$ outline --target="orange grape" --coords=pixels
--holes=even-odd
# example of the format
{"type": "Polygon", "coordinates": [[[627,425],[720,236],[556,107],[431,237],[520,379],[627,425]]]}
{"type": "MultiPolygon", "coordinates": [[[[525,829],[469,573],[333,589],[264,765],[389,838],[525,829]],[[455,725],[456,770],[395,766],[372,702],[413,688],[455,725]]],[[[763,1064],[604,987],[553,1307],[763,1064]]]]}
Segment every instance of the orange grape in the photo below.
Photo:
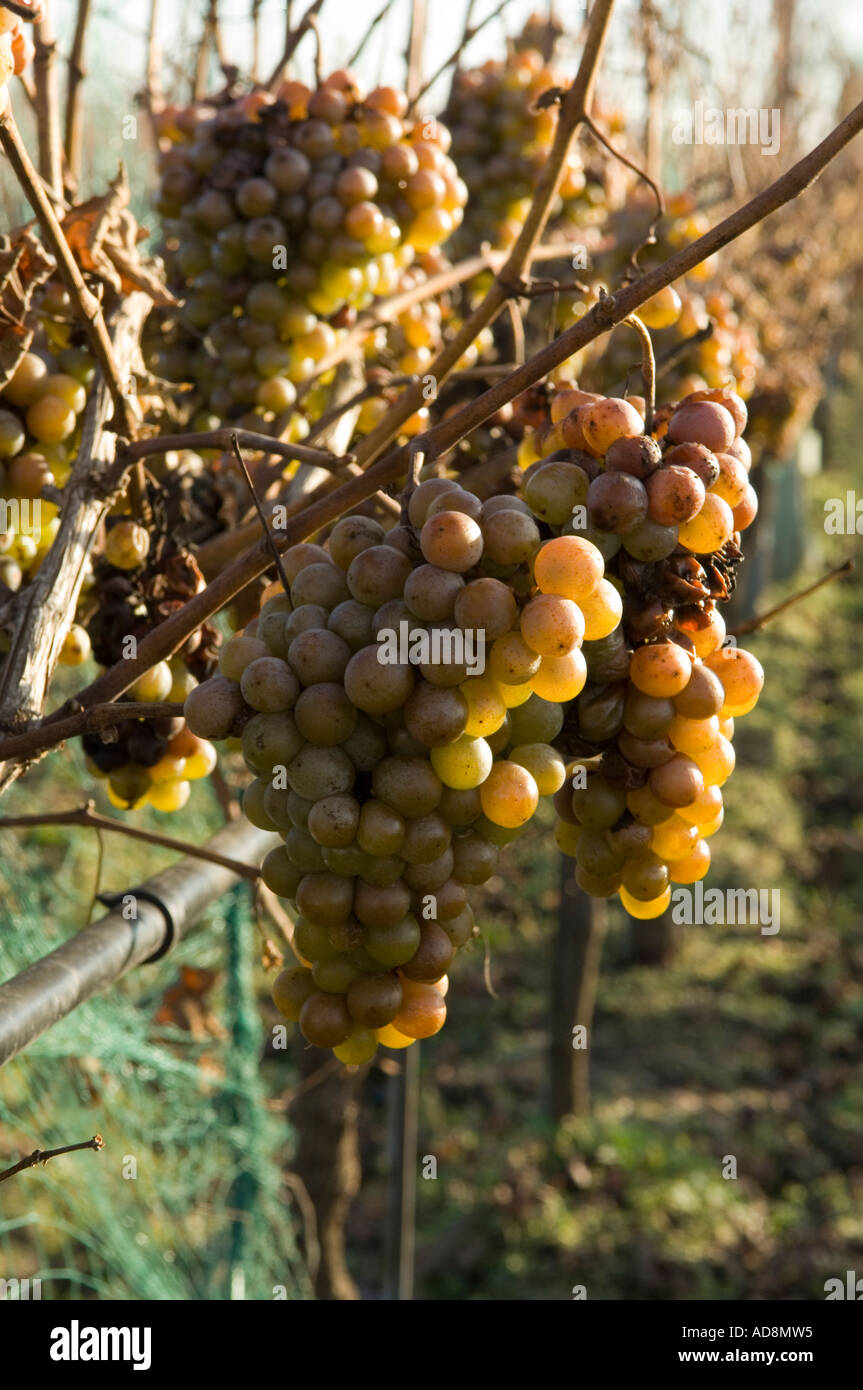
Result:
{"type": "Polygon", "coordinates": [[[542,593],[560,595],[578,603],[597,588],[604,575],[604,559],[598,548],[584,538],[575,536],[561,536],[552,539],[542,546],[535,558],[534,573],[536,584],[542,593]]]}
{"type": "Polygon", "coordinates": [[[521,634],[528,646],[542,656],[563,656],[579,645],[585,635],[585,621],[581,608],[572,601],[558,595],[540,593],[528,602],[522,611],[520,619],[521,634]]]}
{"type": "Polygon", "coordinates": [[[702,793],[689,805],[678,809],[676,814],[689,823],[697,826],[711,822],[723,810],[723,802],[722,793],[717,785],[705,786],[702,793]]]}
{"type": "Polygon", "coordinates": [[[659,824],[652,829],[650,846],[659,857],[667,860],[684,858],[699,838],[696,826],[689,824],[675,813],[668,821],[659,824]]]}
{"type": "Polygon", "coordinates": [[[710,867],[711,855],[709,847],[703,839],[699,839],[691,851],[683,858],[668,862],[668,871],[670,879],[674,882],[684,884],[693,883],[705,877],[710,867]]]}
{"type": "Polygon", "coordinates": [[[480,787],[480,797],[484,815],[496,825],[508,828],[516,828],[526,823],[535,812],[539,799],[537,784],[528,770],[520,764],[508,761],[498,761],[493,766],[488,777],[480,787]]]}
{"type": "Polygon", "coordinates": [[[691,677],[692,663],[686,652],[673,641],[639,647],[632,655],[629,676],[633,684],[646,695],[662,698],[675,696],[685,689],[691,677]]]}
{"type": "Polygon", "coordinates": [[[542,657],[539,669],[533,677],[531,683],[533,692],[546,701],[557,703],[565,703],[574,699],[583,689],[587,679],[587,667],[585,659],[580,649],[576,648],[564,657],[542,657]]]}
{"type": "Polygon", "coordinates": [[[392,1027],[405,1036],[418,1039],[431,1037],[442,1029],[446,1016],[446,1002],[434,985],[424,985],[405,993],[401,1010],[392,1021],[392,1027]]]}
{"type": "Polygon", "coordinates": [[[620,592],[609,580],[602,579],[591,593],[580,600],[585,626],[584,635],[585,640],[596,641],[610,635],[617,627],[622,616],[623,604],[620,592]]]}
{"type": "Polygon", "coordinates": [[[754,705],[763,687],[764,673],[760,663],[750,652],[738,647],[726,647],[708,657],[704,664],[720,678],[725,694],[725,702],[721,711],[724,716],[737,716],[748,712],[754,705]]]}
{"type": "Polygon", "coordinates": [[[711,747],[719,733],[719,721],[716,715],[701,719],[690,718],[677,714],[672,722],[667,736],[676,750],[688,755],[706,751],[711,747]]]}

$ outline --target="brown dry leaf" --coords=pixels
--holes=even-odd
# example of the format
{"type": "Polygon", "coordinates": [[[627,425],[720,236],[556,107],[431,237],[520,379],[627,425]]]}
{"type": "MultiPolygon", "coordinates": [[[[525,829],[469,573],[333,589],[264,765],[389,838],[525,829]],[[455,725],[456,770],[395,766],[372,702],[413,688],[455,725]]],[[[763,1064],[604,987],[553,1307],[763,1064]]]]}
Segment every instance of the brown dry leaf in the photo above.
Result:
{"type": "Polygon", "coordinates": [[[175,306],[179,302],[164,285],[159,263],[143,259],[138,250],[138,242],[143,239],[134,216],[128,209],[129,189],[125,169],[122,164],[106,195],[92,198],[70,211],[63,223],[63,229],[74,255],[83,269],[94,274],[111,286],[119,295],[141,290],[160,306],[175,306]]]}
{"type": "Polygon", "coordinates": [[[32,231],[25,231],[13,245],[6,238],[0,239],[0,390],[9,381],[32,340],[37,318],[31,309],[31,299],[35,290],[48,279],[55,267],[55,262],[32,231]]]}

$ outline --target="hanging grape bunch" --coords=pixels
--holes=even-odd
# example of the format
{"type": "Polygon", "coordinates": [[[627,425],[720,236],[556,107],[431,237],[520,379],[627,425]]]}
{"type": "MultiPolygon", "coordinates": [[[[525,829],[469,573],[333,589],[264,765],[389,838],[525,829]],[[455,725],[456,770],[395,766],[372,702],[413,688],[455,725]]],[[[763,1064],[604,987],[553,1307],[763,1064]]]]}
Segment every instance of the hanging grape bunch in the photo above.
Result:
{"type": "MultiPolygon", "coordinates": [[[[666,286],[642,306],[637,314],[653,334],[662,391],[671,396],[681,396],[693,390],[722,388],[732,379],[738,394],[748,401],[763,363],[758,333],[750,322],[742,322],[739,311],[745,293],[725,274],[719,276],[723,253],[715,253],[679,280],[675,286],[666,286]]],[[[609,235],[614,247],[610,257],[603,255],[597,268],[615,284],[628,270],[632,250],[642,242],[656,210],[651,194],[640,185],[631,190],[626,206],[610,216],[609,235]]],[[[637,371],[629,335],[619,331],[592,344],[575,356],[573,367],[582,383],[602,391],[626,380],[627,373],[637,371]]],[[[711,225],[706,215],[697,211],[690,194],[671,198],[656,231],[656,243],[639,254],[640,269],[646,270],[704,234],[711,225]]],[[[594,299],[565,295],[557,322],[562,329],[573,321],[573,305],[577,316],[593,305],[594,299]]]]}
{"type": "Polygon", "coordinates": [[[724,646],[725,626],[718,605],[730,595],[741,535],[755,517],[758,499],[747,475],[752,460],[742,434],[747,422],[746,404],[732,389],[697,391],[657,414],[653,431],[645,435],[642,414],[627,400],[600,397],[572,388],[559,390],[551,400],[550,419],[525,441],[521,458],[542,453],[526,470],[522,493],[534,515],[559,534],[538,554],[534,575],[543,584],[543,564],[572,565],[574,576],[586,546],[603,554],[606,574],[587,595],[569,578],[554,591],[578,601],[585,619],[586,687],[569,711],[559,745],[575,760],[556,798],[559,848],[576,858],[576,882],[594,897],[619,894],[626,909],[638,917],[656,917],[670,904],[671,884],[689,884],[705,876],[711,860],[707,839],[722,825],[722,786],[734,768],[733,721],[753,708],[763,684],[763,671],[754,656],[735,645],[724,646]],[[612,608],[611,593],[622,621],[616,628],[592,621],[597,595],[605,612],[612,608]]]}
{"type": "MultiPolygon", "coordinates": [[[[135,653],[128,647],[188,601],[204,584],[193,558],[168,536],[156,534],[154,544],[148,531],[127,515],[109,519],[103,554],[96,563],[93,583],[84,602],[89,615],[86,629],[73,626],[71,639],[107,667],[135,653]]],[[[83,735],[82,743],[90,772],[105,781],[109,802],[121,810],[135,810],[147,804],[162,812],[179,811],[188,801],[192,782],[207,777],[216,765],[216,751],[208,742],[195,736],[178,716],[167,715],[122,721],[112,732],[112,741],[105,741],[97,731],[83,735]]],[[[203,624],[170,661],[161,661],[140,676],[123,698],[140,702],[181,702],[215,668],[218,634],[211,624],[203,624]]]]}
{"type": "MultiPolygon", "coordinates": [[[[539,178],[551,152],[557,123],[557,108],[547,95],[559,85],[555,72],[536,49],[513,50],[505,61],[490,60],[478,69],[457,71],[443,120],[452,133],[452,155],[470,192],[464,220],[452,243],[457,256],[474,254],[485,241],[493,247],[511,247],[521,231],[539,178]]],[[[623,165],[612,166],[605,157],[586,164],[580,150],[573,145],[567,153],[562,180],[549,224],[551,230],[585,225],[605,216],[604,208],[617,205],[631,176],[623,165]]]]}
{"type": "Polygon", "coordinates": [[[313,91],[295,80],[283,84],[276,102],[261,92],[201,115],[197,122],[177,121],[172,132],[175,141],[163,155],[159,210],[163,214],[168,259],[176,285],[185,295],[178,338],[155,355],[159,371],[173,380],[192,380],[200,390],[201,423],[231,419],[262,430],[294,405],[297,384],[306,381],[363,309],[380,296],[393,293],[414,257],[444,243],[460,221],[467,194],[448,155],[449,133],[438,121],[408,118],[406,97],[392,87],[381,87],[363,96],[351,75],[341,71],[313,91]]]}
{"type": "MultiPolygon", "coordinates": [[[[4,8],[0,10],[0,114],[8,106],[8,84],[13,76],[20,76],[32,61],[35,55],[35,48],[27,30],[27,26],[21,17],[4,8]]],[[[22,0],[33,13],[33,19],[38,22],[44,18],[44,7],[40,0],[22,0]]]]}
{"type": "MultiPolygon", "coordinates": [[[[385,532],[377,520],[361,515],[345,517],[333,529],[327,547],[296,545],[283,556],[290,592],[268,598],[258,619],[224,645],[218,675],[194,689],[185,703],[189,729],[206,739],[241,735],[245,762],[255,778],[244,795],[244,813],[256,826],[280,832],[285,843],[263,861],[264,880],[297,914],[293,945],[301,963],[276,980],[274,1001],[311,1043],[333,1048],[340,1059],[353,1064],[370,1059],[379,1042],[400,1047],[437,1032],[445,1020],[446,975],[455,953],[476,931],[468,891],[493,875],[502,846],[519,834],[540,802],[564,785],[564,760],[550,745],[563,726],[564,705],[580,693],[587,675],[580,645],[585,622],[577,602],[557,596],[554,561],[534,583],[530,569],[541,543],[541,531],[523,500],[500,496],[483,503],[450,479],[430,478],[412,493],[407,521],[385,532]],[[397,651],[396,634],[412,645],[397,651]]],[[[602,555],[583,544],[584,591],[602,576],[602,555]]],[[[594,596],[595,620],[614,624],[614,613],[603,614],[603,590],[594,596]]]]}
{"type": "Polygon", "coordinates": [[[87,355],[72,349],[59,353],[59,359],[30,350],[22,356],[11,378],[0,391],[0,475],[5,499],[17,502],[17,509],[7,508],[8,530],[0,535],[0,579],[8,590],[17,590],[38,568],[56,534],[58,510],[54,503],[40,499],[43,487],[62,487],[68,479],[80,432],[80,418],[87,401],[86,384],[92,379],[93,369],[87,355]]]}

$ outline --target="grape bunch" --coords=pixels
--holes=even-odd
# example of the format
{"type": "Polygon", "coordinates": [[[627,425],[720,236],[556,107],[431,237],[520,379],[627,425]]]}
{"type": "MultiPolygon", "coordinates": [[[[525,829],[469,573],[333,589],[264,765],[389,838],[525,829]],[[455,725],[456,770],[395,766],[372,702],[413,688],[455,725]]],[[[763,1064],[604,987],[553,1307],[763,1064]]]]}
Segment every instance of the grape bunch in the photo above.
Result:
{"type": "Polygon", "coordinates": [[[76,348],[61,349],[55,357],[46,347],[41,351],[29,350],[22,355],[11,377],[0,391],[0,483],[6,503],[6,530],[0,534],[0,579],[7,589],[15,591],[38,569],[58,530],[58,509],[54,503],[39,498],[45,486],[62,488],[69,476],[80,432],[80,418],[87,401],[87,388],[94,374],[90,356],[76,348]]]}
{"type": "MultiPolygon", "coordinates": [[[[23,73],[35,56],[35,48],[21,17],[4,8],[0,10],[0,112],[4,111],[8,104],[8,84],[13,76],[19,76],[23,73]]],[[[33,12],[33,18],[38,21],[44,17],[44,7],[40,0],[35,0],[29,7],[33,12]]]]}
{"type": "Polygon", "coordinates": [[[340,337],[377,297],[392,294],[414,259],[444,243],[460,221],[467,193],[448,154],[450,135],[440,122],[407,117],[407,98],[392,87],[380,87],[363,96],[351,74],[338,71],[314,91],[296,81],[284,82],[275,101],[264,92],[195,113],[196,119],[175,122],[161,160],[161,186],[157,206],[164,219],[166,253],[175,286],[185,295],[176,335],[158,345],[153,364],[166,379],[194,382],[199,391],[197,425],[232,419],[263,431],[292,412],[298,384],[309,379],[340,337]]]}
{"type": "MultiPolygon", "coordinates": [[[[757,658],[735,645],[724,645],[725,625],[717,605],[730,596],[741,534],[755,517],[758,499],[747,475],[752,460],[742,434],[748,418],[744,400],[731,389],[699,390],[657,413],[651,432],[645,433],[642,413],[628,400],[599,397],[570,386],[551,397],[549,420],[527,438],[522,455],[541,453],[525,470],[522,493],[533,514],[559,533],[537,556],[537,578],[543,557],[558,552],[560,565],[578,566],[584,545],[602,552],[607,573],[592,594],[578,598],[586,620],[586,686],[568,712],[560,746],[573,758],[566,782],[556,795],[558,845],[576,860],[576,882],[590,895],[607,897],[616,893],[633,916],[656,917],[670,904],[671,883],[690,884],[706,875],[710,862],[708,839],[722,824],[722,786],[734,768],[734,720],[752,710],[764,682],[757,658]],[[603,606],[611,610],[613,593],[620,624],[605,631],[590,626],[592,599],[604,587],[603,606]]],[[[574,581],[557,592],[574,598],[574,581]]]]}
{"type": "MultiPolygon", "coordinates": [[[[543,798],[564,785],[564,760],[550,745],[563,726],[565,704],[579,695],[587,675],[581,648],[586,620],[577,602],[559,595],[556,557],[543,558],[541,530],[524,500],[500,495],[484,503],[450,479],[433,476],[412,491],[404,520],[387,531],[371,516],[351,515],[336,523],[326,545],[295,545],[282,557],[291,592],[269,596],[256,619],[222,648],[217,676],[193,689],[184,706],[189,729],[206,739],[241,737],[244,761],[255,777],[244,794],[243,810],[254,825],[281,833],[284,843],[265,858],[262,878],[296,913],[293,944],[300,963],[278,976],[273,995],[281,1014],[298,1023],[305,1038],[352,1064],[368,1061],[380,1043],[401,1048],[437,1032],[445,1022],[447,973],[455,954],[476,932],[468,891],[493,875],[501,848],[521,832],[543,798]]],[[[583,592],[599,583],[604,564],[598,549],[582,544],[583,592]]],[[[602,590],[592,600],[591,622],[604,631],[617,620],[602,590]]]]}
{"type": "MultiPolygon", "coordinates": [[[[548,159],[555,136],[558,114],[554,103],[542,99],[559,85],[555,72],[535,48],[527,47],[512,51],[505,61],[489,60],[479,69],[458,70],[443,120],[452,133],[452,155],[470,192],[463,223],[452,240],[457,256],[475,254],[483,243],[505,248],[513,244],[521,231],[540,175],[548,159]]],[[[549,223],[550,231],[590,224],[605,217],[607,208],[621,202],[631,177],[625,166],[613,164],[601,156],[586,163],[578,149],[571,145],[565,161],[563,176],[549,223]]]]}
{"type": "MultiPolygon", "coordinates": [[[[741,318],[740,310],[747,297],[747,286],[726,271],[721,253],[713,254],[674,285],[665,287],[638,309],[638,315],[651,331],[663,388],[670,395],[682,396],[695,389],[720,389],[732,379],[738,394],[748,401],[764,363],[757,329],[741,318]]],[[[650,196],[642,187],[632,189],[625,206],[611,213],[607,234],[614,250],[601,258],[602,273],[613,279],[633,270],[627,263],[634,247],[638,246],[656,212],[650,196]]],[[[593,343],[576,355],[571,367],[583,383],[602,391],[625,379],[633,367],[633,338],[625,329],[593,343]]],[[[691,195],[678,195],[668,201],[668,219],[661,221],[651,251],[639,253],[644,270],[706,233],[710,225],[709,217],[697,211],[691,195]]],[[[563,329],[595,302],[591,295],[580,299],[572,293],[563,296],[557,321],[563,329]]]]}
{"type": "MultiPolygon", "coordinates": [[[[154,531],[155,544],[147,530],[125,514],[110,519],[102,555],[97,562],[83,606],[91,612],[85,628],[74,625],[67,639],[67,665],[85,659],[91,648],[97,661],[106,667],[130,655],[129,641],[138,642],[150,629],[179,608],[204,584],[193,558],[168,537],[154,531]]],[[[112,741],[105,741],[98,731],[85,734],[82,741],[89,772],[105,782],[108,799],[117,809],[136,810],[147,804],[164,813],[179,811],[188,801],[192,782],[209,776],[218,758],[212,744],[194,735],[178,715],[127,719],[111,730],[112,741]]],[[[183,702],[192,690],[215,669],[218,634],[210,624],[203,624],[170,661],[160,661],[139,677],[122,698],[137,702],[183,702]]]]}

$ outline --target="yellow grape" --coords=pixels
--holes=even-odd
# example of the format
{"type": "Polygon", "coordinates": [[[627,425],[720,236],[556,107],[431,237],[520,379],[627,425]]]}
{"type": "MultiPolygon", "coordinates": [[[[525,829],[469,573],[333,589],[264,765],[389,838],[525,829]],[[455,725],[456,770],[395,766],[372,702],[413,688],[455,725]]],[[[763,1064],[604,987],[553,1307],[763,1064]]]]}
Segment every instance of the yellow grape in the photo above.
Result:
{"type": "Polygon", "coordinates": [[[541,742],[518,745],[509,753],[509,760],[526,768],[536,782],[540,796],[553,796],[566,781],[566,764],[558,751],[549,745],[541,742]]]}
{"type": "Polygon", "coordinates": [[[531,681],[533,692],[541,698],[550,702],[565,703],[575,698],[583,689],[587,679],[587,669],[586,662],[581,650],[577,648],[565,657],[546,657],[541,660],[540,668],[531,681]]]}
{"type": "Polygon", "coordinates": [[[611,634],[619,624],[624,609],[620,591],[609,581],[603,578],[592,593],[580,600],[585,625],[584,638],[589,641],[599,640],[611,634]]]}
{"type": "Polygon", "coordinates": [[[48,376],[41,381],[40,394],[40,399],[46,395],[51,395],[60,399],[78,416],[86,405],[86,393],[85,388],[76,378],[64,373],[56,373],[48,376]]]}
{"type": "Polygon", "coordinates": [[[692,757],[701,772],[706,787],[721,787],[733,771],[735,764],[735,756],[733,745],[720,734],[710,749],[692,757]]]}
{"type": "Polygon", "coordinates": [[[121,569],[133,569],[142,564],[148,553],[150,542],[149,535],[145,529],[130,519],[119,522],[108,530],[105,542],[105,557],[110,564],[121,569]]]}
{"type": "Polygon", "coordinates": [[[635,898],[627,891],[625,887],[621,886],[619,893],[621,903],[630,916],[643,920],[656,918],[666,911],[671,901],[671,889],[669,885],[660,896],[650,901],[641,901],[635,898]]]}
{"type": "Polygon", "coordinates": [[[530,681],[517,685],[510,685],[497,681],[496,686],[506,708],[511,709],[516,708],[528,701],[533,693],[530,681]]]}
{"type": "Polygon", "coordinates": [[[185,778],[190,781],[199,780],[210,775],[217,763],[218,757],[216,748],[210,743],[205,740],[201,740],[200,745],[196,751],[186,758],[184,773],[185,778]]]}
{"type": "Polygon", "coordinates": [[[687,718],[678,714],[674,717],[668,732],[668,737],[674,748],[683,753],[690,754],[707,751],[715,741],[720,732],[718,716],[701,719],[687,718]]]}
{"type": "Polygon", "coordinates": [[[681,299],[674,287],[669,285],[656,293],[639,308],[638,316],[647,327],[655,329],[666,328],[676,323],[680,317],[683,307],[681,299]]]}
{"type": "Polygon", "coordinates": [[[74,623],[65,636],[58,658],[61,665],[76,666],[87,660],[91,650],[91,642],[86,629],[74,623]]]}
{"type": "Polygon", "coordinates": [[[575,857],[579,838],[583,832],[584,827],[570,824],[559,819],[555,826],[554,835],[556,843],[561,852],[569,857],[575,857]]]}
{"type": "Polygon", "coordinates": [[[724,808],[720,808],[718,814],[710,821],[699,823],[698,827],[701,839],[706,839],[713,835],[721,828],[724,818],[724,808]]]}
{"type": "Polygon", "coordinates": [[[678,534],[679,543],[697,554],[706,554],[718,550],[730,540],[735,528],[733,515],[728,503],[715,493],[708,493],[698,514],[691,520],[680,526],[678,534]]]}
{"type": "Polygon", "coordinates": [[[459,688],[467,703],[468,715],[464,733],[470,738],[487,737],[501,728],[506,718],[506,707],[495,682],[486,677],[473,677],[462,683],[459,688]]]}
{"type": "Polygon", "coordinates": [[[75,413],[60,396],[46,394],[35,401],[27,410],[26,419],[29,432],[36,440],[46,443],[58,443],[66,439],[74,432],[77,422],[75,413]]]}
{"type": "Polygon", "coordinates": [[[378,1037],[375,1030],[361,1025],[355,1025],[347,1039],[333,1048],[334,1055],[346,1065],[361,1065],[371,1060],[377,1051],[378,1043],[378,1037]]]}
{"type": "Polygon", "coordinates": [[[492,644],[489,661],[489,670],[494,679],[501,684],[518,685],[529,681],[539,668],[541,658],[525,641],[520,632],[512,631],[496,639],[492,644]]]}
{"type": "Polygon", "coordinates": [[[401,1033],[392,1023],[376,1030],[377,1041],[382,1045],[394,1049],[402,1049],[413,1045],[417,1040],[417,1038],[401,1033]]]}
{"type": "Polygon", "coordinates": [[[703,839],[699,839],[688,855],[678,860],[670,861],[668,865],[669,878],[674,882],[682,884],[693,883],[705,877],[709,869],[711,860],[710,849],[703,839]]]}
{"type": "Polygon", "coordinates": [[[723,716],[739,716],[749,711],[758,699],[764,683],[764,672],[758,660],[749,652],[739,647],[728,647],[716,652],[705,660],[705,665],[719,677],[725,692],[725,702],[721,712],[723,716]]]}
{"type": "Polygon", "coordinates": [[[718,786],[712,785],[705,788],[694,801],[687,806],[677,809],[677,814],[689,823],[698,826],[711,822],[723,811],[723,800],[721,791],[718,786]]]}
{"type": "Polygon", "coordinates": [[[718,609],[713,609],[708,616],[709,620],[705,627],[698,629],[687,627],[683,628],[687,636],[692,640],[696,656],[703,660],[721,648],[726,635],[726,625],[723,617],[718,609]]]}
{"type": "Polygon", "coordinates": [[[168,783],[183,779],[186,775],[187,760],[182,757],[175,757],[166,753],[156,764],[148,769],[149,776],[154,784],[168,783]]]}
{"type": "Polygon", "coordinates": [[[689,824],[677,815],[673,815],[670,819],[654,827],[651,834],[651,848],[660,857],[667,860],[683,858],[690,851],[699,838],[696,826],[689,824]]]}
{"type": "Polygon", "coordinates": [[[488,776],[493,764],[493,753],[483,738],[475,738],[464,735],[452,744],[430,750],[431,765],[444,785],[456,790],[468,790],[480,786],[488,776]]]}
{"type": "Polygon", "coordinates": [[[483,811],[487,818],[496,825],[507,828],[516,828],[526,823],[534,813],[539,803],[539,794],[536,782],[528,770],[519,764],[508,761],[498,761],[493,766],[487,778],[480,787],[480,797],[483,811]]]}
{"type": "Polygon", "coordinates": [[[189,782],[184,780],[153,784],[148,792],[147,799],[155,809],[166,813],[174,812],[180,810],[188,801],[191,789],[189,782]]]}

